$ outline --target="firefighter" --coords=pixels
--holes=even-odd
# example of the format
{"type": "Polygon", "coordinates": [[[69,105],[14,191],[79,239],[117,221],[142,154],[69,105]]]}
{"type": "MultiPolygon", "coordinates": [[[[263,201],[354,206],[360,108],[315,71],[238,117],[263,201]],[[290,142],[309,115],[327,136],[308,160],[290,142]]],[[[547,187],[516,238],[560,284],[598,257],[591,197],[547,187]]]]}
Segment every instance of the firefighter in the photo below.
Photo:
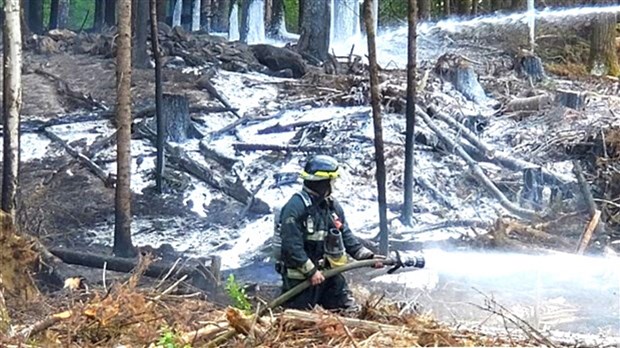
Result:
{"type": "Polygon", "coordinates": [[[317,305],[329,310],[358,310],[344,277],[340,274],[325,280],[321,270],[337,267],[346,263],[349,255],[356,260],[371,259],[375,257],[372,251],[364,247],[349,229],[342,207],[332,195],[332,183],[339,175],[339,166],[337,160],[327,155],[316,155],[308,160],[301,174],[303,181],[302,190],[294,195],[290,199],[282,208],[280,216],[281,230],[281,264],[278,269],[283,279],[283,293],[309,278],[312,286],[287,302],[284,307],[299,309],[310,309],[317,305]]]}

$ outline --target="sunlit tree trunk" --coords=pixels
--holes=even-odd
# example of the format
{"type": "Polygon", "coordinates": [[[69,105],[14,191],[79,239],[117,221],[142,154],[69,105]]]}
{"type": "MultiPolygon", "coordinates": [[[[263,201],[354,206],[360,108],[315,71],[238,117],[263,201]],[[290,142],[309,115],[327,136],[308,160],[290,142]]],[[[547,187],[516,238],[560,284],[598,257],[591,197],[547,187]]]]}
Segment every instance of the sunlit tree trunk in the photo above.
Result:
{"type": "MultiPolygon", "coordinates": [[[[606,75],[618,76],[620,72],[620,68],[617,55],[615,42],[616,36],[616,14],[612,13],[598,14],[592,24],[592,30],[590,40],[590,47],[589,66],[591,74],[599,76],[606,75]]],[[[599,2],[602,5],[607,2],[599,2]]]]}
{"type": "Polygon", "coordinates": [[[19,159],[20,145],[19,126],[22,101],[22,46],[20,0],[4,0],[3,47],[3,163],[2,193],[1,207],[14,221],[16,212],[16,201],[18,185],[19,159]]]}
{"type": "Polygon", "coordinates": [[[405,152],[404,185],[404,200],[402,216],[403,223],[411,227],[412,221],[413,206],[414,168],[414,144],[416,91],[416,24],[416,17],[417,17],[415,0],[409,0],[408,15],[408,54],[407,77],[406,117],[405,152]]]}
{"type": "Polygon", "coordinates": [[[383,136],[381,111],[379,89],[379,70],[377,60],[375,37],[375,29],[373,0],[365,0],[363,5],[364,11],[363,16],[367,35],[370,82],[371,102],[373,118],[376,171],[378,196],[380,231],[379,237],[380,243],[379,248],[381,254],[387,255],[389,251],[388,238],[387,204],[386,197],[386,175],[383,136]]]}
{"type": "Polygon", "coordinates": [[[113,251],[116,256],[125,257],[131,257],[135,255],[131,237],[131,191],[130,187],[131,161],[131,125],[132,121],[131,112],[131,39],[132,35],[131,24],[131,0],[118,0],[118,44],[116,61],[117,99],[116,112],[117,134],[117,176],[115,202],[115,227],[113,251]]]}

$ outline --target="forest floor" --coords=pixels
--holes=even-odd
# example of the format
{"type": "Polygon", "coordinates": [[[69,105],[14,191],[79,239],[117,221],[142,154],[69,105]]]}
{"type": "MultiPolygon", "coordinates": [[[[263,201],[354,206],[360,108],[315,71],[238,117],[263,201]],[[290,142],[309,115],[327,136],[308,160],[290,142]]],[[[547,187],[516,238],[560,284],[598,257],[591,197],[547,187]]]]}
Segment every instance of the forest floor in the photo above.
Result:
{"type": "MultiPolygon", "coordinates": [[[[570,338],[561,343],[548,341],[545,334],[524,324],[516,314],[498,308],[499,304],[489,298],[486,312],[514,322],[519,331],[492,332],[441,324],[421,314],[413,300],[405,303],[377,297],[376,293],[392,290],[389,285],[364,284],[369,272],[353,272],[350,276],[353,290],[365,309],[355,318],[340,317],[318,311],[312,314],[278,313],[256,323],[226,306],[232,302],[222,287],[215,293],[197,295],[190,286],[152,280],[108,271],[107,284],[117,283],[106,290],[101,270],[76,267],[76,273],[85,278],[89,288],[74,291],[53,289],[25,305],[14,299],[10,301],[14,321],[31,328],[42,320],[53,318],[50,329],[35,329],[32,343],[48,346],[164,346],[168,343],[201,346],[231,326],[246,334],[228,342],[230,346],[280,346],[326,344],[333,346],[423,345],[442,346],[555,345],[573,343],[570,338]]],[[[101,230],[110,237],[113,233],[114,191],[66,153],[64,149],[37,132],[22,135],[23,156],[20,180],[21,190],[20,229],[40,239],[47,247],[62,247],[92,253],[111,254],[111,247],[100,238],[101,230]]],[[[64,83],[113,111],[116,95],[114,58],[69,52],[41,54],[28,51],[24,63],[22,122],[51,120],[68,114],[81,115],[93,111],[82,101],[68,96],[64,83]],[[40,71],[59,77],[63,82],[54,81],[40,71]]],[[[148,183],[141,182],[134,192],[132,212],[136,221],[155,221],[148,225],[138,225],[133,234],[169,234],[171,240],[183,240],[186,230],[204,231],[203,243],[213,243],[212,250],[235,250],[232,240],[214,233],[224,225],[233,231],[240,221],[265,220],[260,214],[248,213],[245,205],[225,196],[216,196],[202,205],[202,214],[196,214],[196,203],[189,204],[187,194],[181,190],[174,190],[162,196],[156,193],[148,183]]],[[[238,106],[258,117],[272,114],[288,107],[306,110],[327,104],[346,105],[338,91],[351,84],[363,91],[364,77],[329,77],[312,72],[299,81],[288,79],[276,82],[263,80],[254,74],[222,75],[217,78],[232,85],[231,89],[255,88],[258,97],[248,96],[247,105],[238,106]]],[[[191,106],[221,106],[213,94],[201,88],[199,81],[203,71],[193,69],[165,68],[163,75],[165,92],[186,94],[191,106]]],[[[498,57],[488,62],[487,74],[477,69],[487,93],[502,105],[527,94],[523,89],[527,82],[515,79],[498,57]],[[511,76],[504,79],[492,79],[503,74],[511,76]]],[[[152,70],[133,69],[132,95],[134,110],[154,105],[154,74],[152,70]]],[[[75,133],[79,135],[67,137],[70,146],[86,151],[95,140],[109,134],[114,122],[103,120],[108,130],[99,134],[97,121],[86,128],[71,123],[56,130],[65,134],[75,133]]],[[[273,275],[256,267],[247,268],[248,278],[271,277],[271,281],[247,289],[255,303],[273,298],[277,291],[273,275]]],[[[584,89],[596,90],[602,95],[613,95],[619,84],[613,79],[574,78],[575,84],[584,89]]],[[[172,263],[185,253],[161,242],[157,247],[138,245],[141,249],[172,263]]],[[[394,99],[386,106],[398,110],[405,76],[402,71],[393,71],[382,77],[387,85],[397,86],[394,99]]],[[[427,91],[420,94],[422,100],[453,98],[454,92],[438,86],[437,78],[428,76],[427,91]]],[[[206,116],[197,117],[208,131],[213,131],[236,120],[232,115],[220,115],[212,121],[206,116]]],[[[486,239],[462,236],[439,245],[493,247],[486,239]]],[[[521,130],[498,128],[491,134],[494,139],[511,138],[514,143],[528,144],[528,132],[516,141],[521,130]]],[[[589,218],[588,213],[571,217],[572,227],[557,225],[556,230],[579,235],[589,218]]],[[[451,180],[449,198],[464,197],[462,191],[473,179],[454,181],[448,173],[445,180],[451,180]]],[[[401,117],[387,116],[388,141],[399,141],[403,132],[391,123],[401,117]]],[[[496,180],[510,189],[515,184],[494,168],[487,168],[496,180]]],[[[372,187],[373,174],[356,167],[361,185],[372,187]]],[[[137,150],[134,162],[143,154],[152,155],[152,150],[136,135],[137,150]]],[[[401,148],[388,148],[388,162],[400,166],[401,148]]],[[[403,239],[398,245],[418,248],[434,245],[403,239]]],[[[420,76],[431,73],[433,62],[425,62],[419,69],[420,76]]],[[[260,177],[249,175],[249,187],[261,189],[260,177]]],[[[394,190],[403,186],[393,174],[389,183],[394,190]]],[[[486,57],[470,47],[470,59],[486,57]]],[[[106,154],[100,162],[105,169],[112,166],[106,154]]],[[[400,210],[394,199],[390,199],[392,213],[400,210]]],[[[269,158],[260,157],[263,168],[269,168],[269,158]]],[[[612,100],[608,110],[617,110],[617,100],[612,100]]],[[[483,203],[479,212],[488,219],[486,207],[483,203]]],[[[540,121],[552,129],[553,119],[540,121]]],[[[452,291],[444,300],[458,300],[452,291]]],[[[533,121],[526,130],[532,131],[538,124],[533,121]]],[[[463,104],[464,112],[476,111],[463,104]]],[[[336,141],[341,134],[332,128],[336,141]]],[[[318,133],[330,131],[329,127],[319,129],[318,133]]],[[[258,255],[248,260],[263,260],[258,255]]],[[[360,165],[370,166],[363,158],[360,165]]],[[[579,142],[574,137],[565,142],[579,142]]],[[[516,117],[526,118],[534,112],[516,117]]],[[[272,155],[280,162],[282,156],[272,155]]],[[[243,279],[242,268],[237,273],[243,279]]],[[[606,242],[597,241],[602,248],[606,242]]]]}

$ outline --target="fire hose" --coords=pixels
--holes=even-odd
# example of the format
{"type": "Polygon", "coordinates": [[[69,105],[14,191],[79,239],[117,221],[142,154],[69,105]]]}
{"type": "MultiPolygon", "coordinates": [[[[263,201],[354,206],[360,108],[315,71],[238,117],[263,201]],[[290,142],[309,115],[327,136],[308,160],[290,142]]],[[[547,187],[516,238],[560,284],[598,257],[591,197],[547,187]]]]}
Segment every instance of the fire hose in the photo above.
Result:
{"type": "MultiPolygon", "coordinates": [[[[385,266],[392,266],[386,273],[391,274],[404,267],[425,268],[425,259],[421,255],[402,257],[399,251],[393,251],[391,256],[386,258],[376,258],[351,262],[342,266],[322,271],[324,278],[327,279],[339,274],[355,269],[368,267],[372,267],[379,263],[385,266]]],[[[264,315],[269,311],[281,305],[302,292],[306,289],[311,286],[310,278],[306,280],[287,291],[272,301],[256,314],[259,318],[264,315]]],[[[237,334],[237,330],[231,329],[222,335],[216,338],[207,345],[210,347],[215,347],[225,342],[237,334]]]]}

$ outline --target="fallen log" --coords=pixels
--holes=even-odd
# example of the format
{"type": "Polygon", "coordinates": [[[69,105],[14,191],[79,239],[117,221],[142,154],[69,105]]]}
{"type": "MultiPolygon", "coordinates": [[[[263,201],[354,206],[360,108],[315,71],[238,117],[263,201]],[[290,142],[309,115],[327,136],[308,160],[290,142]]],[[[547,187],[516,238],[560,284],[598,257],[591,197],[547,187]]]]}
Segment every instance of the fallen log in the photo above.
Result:
{"type": "Polygon", "coordinates": [[[543,109],[551,105],[553,100],[551,96],[547,94],[543,94],[535,96],[520,98],[515,98],[507,103],[505,107],[505,112],[530,111],[538,111],[543,109]]]}
{"type": "Polygon", "coordinates": [[[228,170],[232,170],[235,165],[240,162],[239,160],[232,158],[226,156],[213,149],[209,148],[204,142],[199,142],[199,150],[202,155],[207,159],[213,160],[224,167],[224,168],[228,170]]]}
{"type": "MultiPolygon", "coordinates": [[[[432,105],[427,108],[430,115],[443,121],[454,129],[475,147],[465,148],[468,153],[474,158],[481,157],[483,161],[493,163],[508,169],[521,172],[526,169],[538,166],[530,162],[516,158],[512,158],[500,151],[493,150],[476,135],[449,115],[438,110],[436,106],[432,105]]],[[[542,168],[542,174],[545,181],[563,185],[575,181],[568,177],[564,177],[545,168],[542,168]]]]}
{"type": "Polygon", "coordinates": [[[216,138],[224,134],[232,131],[236,129],[236,127],[244,125],[252,121],[265,121],[273,118],[278,117],[283,113],[279,112],[274,115],[269,116],[265,117],[254,117],[248,114],[247,114],[231,123],[218,130],[211,132],[210,135],[211,138],[216,138]]]}
{"type": "Polygon", "coordinates": [[[64,95],[91,109],[108,110],[109,108],[101,102],[97,101],[89,95],[84,94],[71,88],[69,84],[64,80],[58,76],[55,75],[42,69],[39,68],[34,70],[34,73],[41,75],[50,79],[56,83],[56,88],[60,95],[64,95]]]}
{"type": "Polygon", "coordinates": [[[73,157],[76,159],[92,172],[96,176],[101,179],[106,187],[114,187],[115,183],[115,179],[110,175],[105,173],[105,171],[85,155],[73,148],[69,145],[62,139],[51,131],[44,129],[43,131],[46,136],[51,140],[60,143],[65,150],[73,157]]]}
{"type": "MultiPolygon", "coordinates": [[[[278,123],[260,130],[256,133],[262,135],[266,134],[281,133],[292,131],[298,128],[330,121],[334,119],[333,117],[319,120],[309,120],[293,122],[286,124],[282,124],[278,123]]],[[[367,119],[370,115],[366,112],[362,112],[360,113],[356,113],[351,115],[347,115],[346,118],[349,118],[353,120],[358,119],[367,119]]]]}
{"type": "Polygon", "coordinates": [[[203,327],[197,330],[189,332],[184,333],[179,336],[180,343],[184,344],[188,344],[191,346],[195,346],[203,340],[210,339],[215,335],[229,329],[229,324],[226,322],[219,323],[210,323],[203,327]]]}
{"type": "Polygon", "coordinates": [[[447,136],[442,130],[437,127],[428,114],[427,114],[418,107],[416,107],[416,114],[423,119],[427,126],[435,132],[441,141],[445,143],[448,147],[452,147],[457,154],[467,163],[470,168],[475,179],[489,191],[493,197],[497,199],[503,207],[512,213],[527,219],[539,220],[540,216],[534,211],[522,208],[517,206],[508,200],[506,197],[485,174],[478,165],[464,149],[458,144],[447,136]]]}
{"type": "Polygon", "coordinates": [[[231,109],[230,112],[234,114],[237,118],[241,118],[238,112],[234,108],[234,112],[232,107],[229,103],[217,90],[210,80],[210,76],[206,75],[200,77],[196,82],[196,86],[201,89],[205,89],[208,93],[214,97],[227,108],[231,109]]]}
{"type": "Polygon", "coordinates": [[[280,151],[288,153],[291,152],[323,153],[335,153],[337,149],[324,146],[315,146],[309,145],[305,146],[289,145],[261,144],[235,143],[231,146],[237,151],[280,151]]]}
{"type": "Polygon", "coordinates": [[[72,311],[68,310],[63,312],[57,313],[38,321],[33,324],[22,329],[15,333],[14,337],[18,337],[22,340],[28,340],[32,336],[44,331],[56,324],[64,320],[70,319],[73,315],[72,311]]]}
{"type": "MultiPolygon", "coordinates": [[[[71,264],[94,268],[104,269],[104,264],[107,270],[128,273],[135,269],[140,262],[139,258],[123,258],[110,255],[106,255],[80,252],[61,248],[50,248],[49,252],[67,264],[71,264]]],[[[213,281],[213,277],[197,267],[180,266],[160,261],[149,263],[143,274],[149,277],[158,279],[166,275],[173,279],[179,279],[185,276],[191,281],[191,284],[203,290],[212,291],[216,286],[213,281]]]]}
{"type": "Polygon", "coordinates": [[[437,200],[441,204],[450,209],[456,209],[456,204],[452,203],[450,199],[444,195],[432,184],[423,176],[415,176],[414,180],[421,188],[429,192],[430,192],[431,196],[437,200]]]}

